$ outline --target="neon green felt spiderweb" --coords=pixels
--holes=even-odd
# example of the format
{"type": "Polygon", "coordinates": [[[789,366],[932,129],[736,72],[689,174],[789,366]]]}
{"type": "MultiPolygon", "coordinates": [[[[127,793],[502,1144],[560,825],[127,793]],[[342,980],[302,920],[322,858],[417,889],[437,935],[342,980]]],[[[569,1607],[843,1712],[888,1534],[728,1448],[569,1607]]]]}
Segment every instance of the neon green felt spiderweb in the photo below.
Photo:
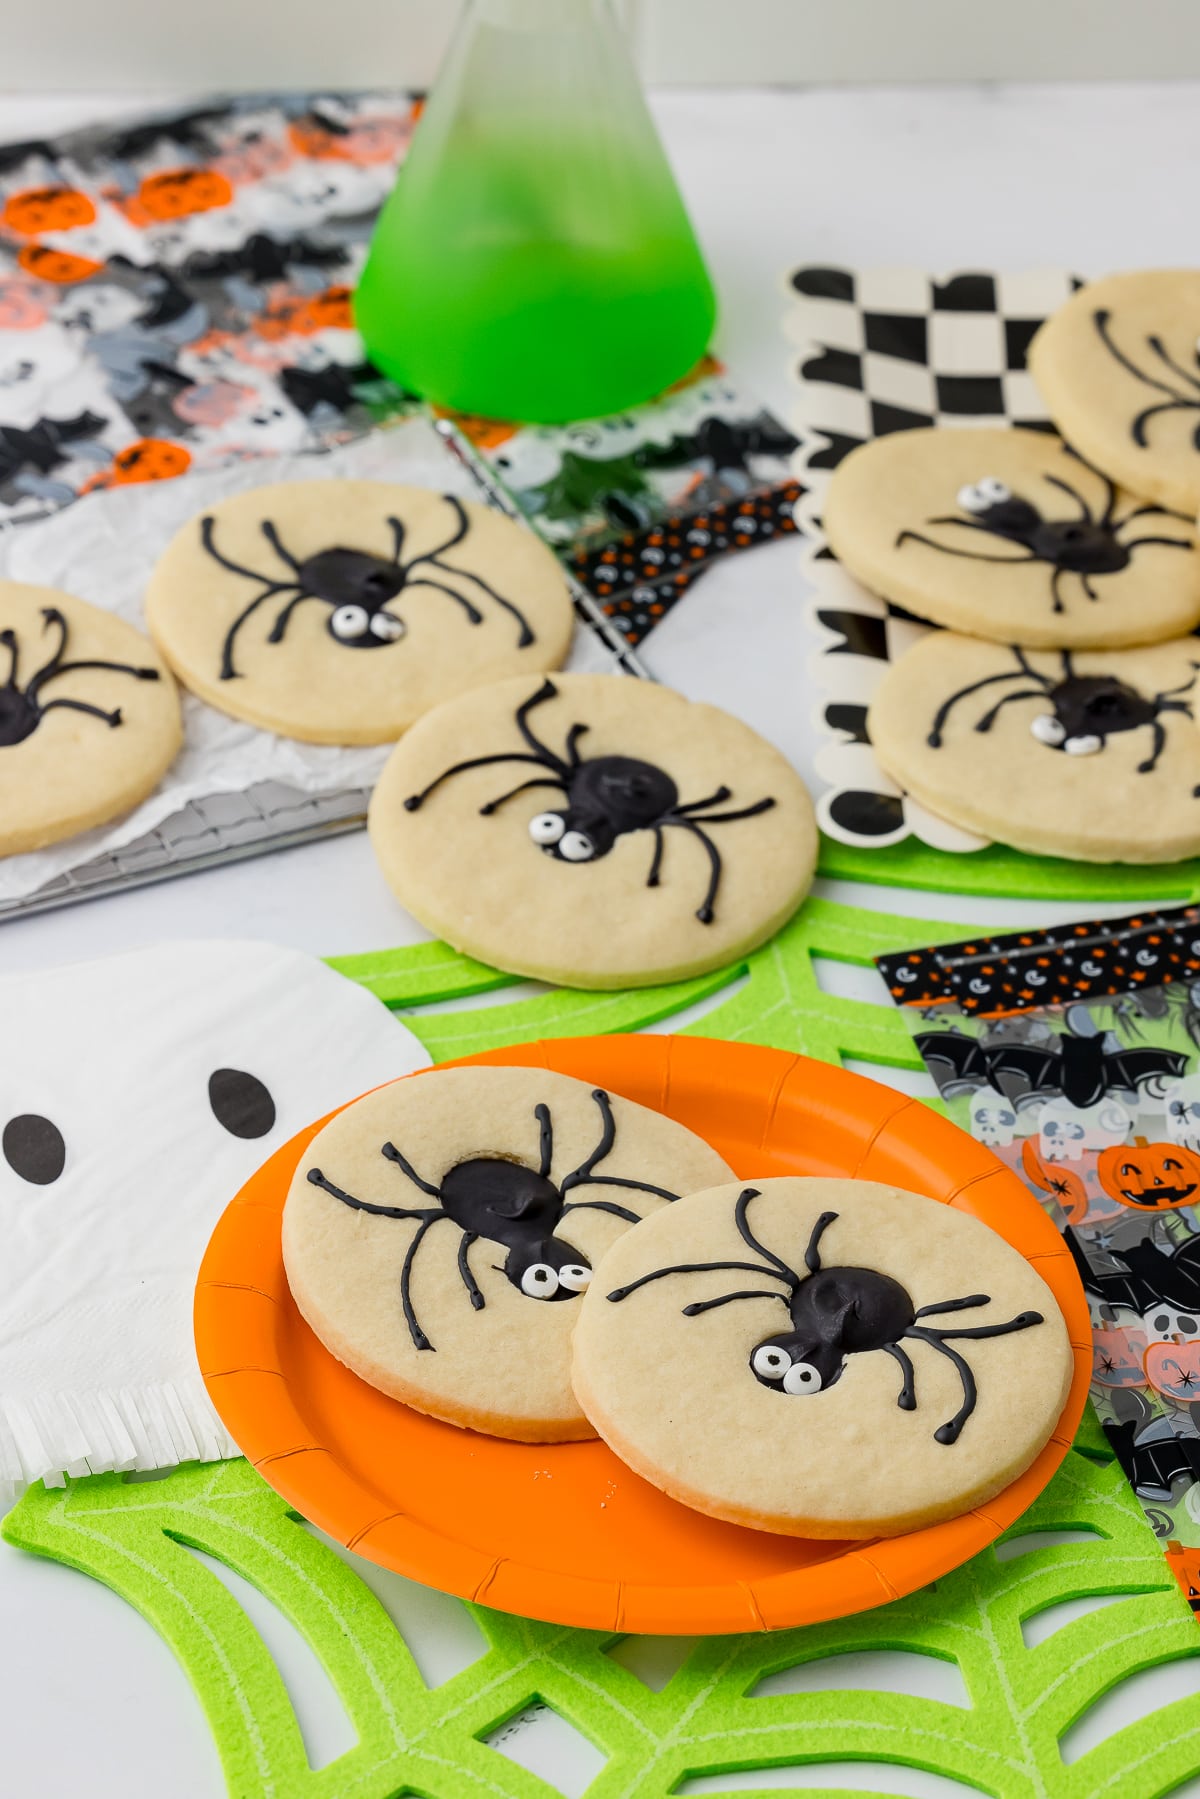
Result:
{"type": "MultiPolygon", "coordinates": [[[[487,1645],[477,1660],[437,1686],[425,1682],[401,1630],[353,1567],[310,1531],[244,1461],[184,1468],[152,1482],[105,1476],[26,1494],[3,1528],[10,1543],[69,1564],[107,1583],[140,1610],[183,1663],[205,1707],[234,1799],[474,1799],[537,1799],[556,1790],[503,1753],[498,1733],[535,1703],[549,1708],[590,1742],[600,1766],[585,1799],[636,1799],[722,1790],[780,1791],[779,1769],[808,1765],[804,1792],[863,1799],[867,1790],[834,1771],[824,1786],[812,1763],[904,1764],[999,1799],[1160,1799],[1200,1769],[1200,1661],[1194,1692],[1075,1753],[1078,1734],[1108,1691],[1148,1665],[1200,1655],[1197,1626],[1100,1432],[1088,1422],[1052,1484],[1004,1541],[921,1593],[851,1620],[780,1633],[711,1639],[692,1646],[660,1691],[640,1679],[620,1639],[470,1609],[487,1645]],[[240,1601],[192,1551],[200,1550],[248,1580],[298,1629],[327,1672],[357,1736],[355,1747],[314,1771],[281,1673],[240,1601]],[[838,1676],[838,1658],[866,1651],[918,1658],[958,1671],[959,1703],[901,1688],[885,1693],[838,1676]],[[1075,1602],[1099,1595],[1109,1602],[1085,1613],[1075,1602]]],[[[506,999],[507,978],[438,944],[333,963],[399,1009],[438,1060],[531,1038],[638,1028],[707,1005],[681,1025],[694,1033],[915,1069],[920,1059],[901,1017],[887,1006],[826,991],[821,962],[869,964],[876,953],[955,932],[953,926],[867,913],[813,899],[777,939],[738,967],[665,989],[602,995],[563,991],[506,999]],[[438,1011],[439,1002],[468,994],[484,1000],[467,1011],[438,1011]]]]}

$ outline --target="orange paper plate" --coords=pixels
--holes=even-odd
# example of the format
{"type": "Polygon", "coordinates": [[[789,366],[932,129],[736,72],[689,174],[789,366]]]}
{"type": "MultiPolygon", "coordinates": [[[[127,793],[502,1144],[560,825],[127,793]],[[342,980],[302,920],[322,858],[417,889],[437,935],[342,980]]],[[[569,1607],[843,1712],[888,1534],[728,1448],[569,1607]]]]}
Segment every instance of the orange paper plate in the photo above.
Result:
{"type": "Polygon", "coordinates": [[[1039,1269],[1065,1313],[1076,1361],[1071,1393],[1052,1439],[1024,1474],[984,1508],[901,1537],[856,1544],[785,1537],[719,1523],[679,1505],[629,1471],[601,1441],[531,1446],[487,1437],[425,1417],[366,1384],[329,1355],[303,1321],[290,1297],[281,1256],[281,1213],[293,1172],[320,1123],[300,1133],[270,1159],[225,1211],[206,1253],[197,1287],[194,1318],[199,1361],[212,1400],[247,1457],[289,1504],[345,1546],[412,1579],[461,1597],[538,1619],[607,1631],[682,1634],[774,1629],[849,1615],[915,1590],[982,1550],[1025,1511],[1051,1478],[1072,1440],[1088,1392],[1091,1346],[1087,1306],[1073,1263],[1056,1229],[1018,1179],[970,1137],[914,1100],[837,1067],[766,1048],[684,1037],[609,1035],[529,1044],[466,1059],[556,1069],[658,1110],[707,1137],[743,1180],[778,1175],[856,1176],[905,1186],[982,1218],[1039,1269]]]}

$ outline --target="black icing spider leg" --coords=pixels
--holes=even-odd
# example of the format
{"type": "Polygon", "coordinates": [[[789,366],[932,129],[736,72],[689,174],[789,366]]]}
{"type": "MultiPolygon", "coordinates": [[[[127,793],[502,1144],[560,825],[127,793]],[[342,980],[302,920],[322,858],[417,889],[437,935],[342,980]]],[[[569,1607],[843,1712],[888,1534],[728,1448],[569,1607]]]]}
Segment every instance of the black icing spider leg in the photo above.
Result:
{"type": "MultiPolygon", "coordinates": [[[[1063,575],[1066,571],[1056,566],[1052,571],[1051,582],[1052,610],[1056,613],[1062,613],[1065,609],[1060,591],[1060,583],[1063,575]]],[[[1085,576],[1081,577],[1084,588],[1090,598],[1096,597],[1085,576]]]]}
{"type": "MultiPolygon", "coordinates": [[[[70,673],[91,670],[126,674],[136,679],[157,681],[160,675],[156,669],[97,659],[64,660],[68,634],[67,620],[58,608],[45,608],[43,614],[47,629],[54,628],[59,632],[59,640],[47,662],[34,674],[26,690],[27,696],[36,702],[41,689],[50,682],[70,673]]],[[[107,713],[76,703],[74,708],[95,712],[98,716],[109,717],[107,713]]],[[[15,639],[12,648],[13,670],[15,677],[16,661],[15,639]]],[[[65,700],[51,703],[66,706],[65,700]]],[[[48,704],[42,711],[52,709],[48,704]]],[[[121,718],[118,711],[116,721],[121,718]]]]}
{"type": "Polygon", "coordinates": [[[1149,536],[1126,541],[1123,547],[1131,551],[1143,545],[1159,545],[1167,547],[1177,547],[1191,551],[1195,547],[1190,541],[1159,536],[1149,536]]]}
{"type": "MultiPolygon", "coordinates": [[[[660,827],[684,828],[702,842],[710,864],[710,875],[705,897],[695,916],[702,923],[711,923],[714,916],[714,907],[722,873],[722,861],[716,845],[702,827],[706,824],[718,824],[756,816],[772,808],[776,803],[773,798],[767,798],[751,806],[730,812],[713,814],[688,814],[688,808],[678,807],[658,820],[660,827]]],[[[661,863],[661,855],[657,846],[651,874],[656,877],[661,863]]],[[[646,885],[657,885],[657,879],[649,879],[646,885]]],[[[696,804],[708,804],[712,801],[703,801],[696,804]]]]}
{"type": "Polygon", "coordinates": [[[528,747],[542,763],[565,775],[579,762],[574,750],[575,740],[587,730],[586,726],[574,725],[568,735],[568,760],[564,761],[536,736],[529,722],[529,716],[532,711],[558,696],[558,690],[548,678],[516,711],[515,718],[517,728],[528,747]]]}
{"type": "Polygon", "coordinates": [[[935,1440],[944,1445],[956,1443],[964,1425],[974,1411],[977,1401],[977,1388],[972,1370],[963,1357],[949,1346],[949,1340],[979,1340],[1013,1334],[1045,1321],[1042,1314],[1032,1311],[1019,1314],[1013,1319],[1000,1324],[945,1331],[913,1324],[903,1333],[905,1337],[925,1342],[953,1363],[959,1374],[963,1390],[963,1404],[953,1418],[934,1432],[935,1440]]]}
{"type": "MultiPolygon", "coordinates": [[[[1022,674],[1039,684],[1043,692],[1048,691],[1051,683],[1031,666],[1021,649],[1014,647],[1012,652],[1018,663],[1018,669],[988,676],[968,685],[954,694],[939,707],[927,740],[929,747],[938,748],[942,745],[942,729],[954,707],[962,700],[983,689],[1001,682],[1018,678],[1022,674]]],[[[1065,674],[1071,673],[1068,667],[1065,674]]]]}
{"type": "Polygon", "coordinates": [[[460,1240],[457,1258],[458,1269],[469,1296],[472,1307],[476,1310],[484,1309],[485,1305],[484,1297],[469,1267],[468,1256],[469,1250],[478,1239],[477,1233],[464,1233],[460,1240]]]}
{"type": "MultiPolygon", "coordinates": [[[[443,495],[456,517],[456,529],[445,542],[432,551],[414,559],[413,568],[421,563],[428,563],[438,570],[475,583],[492,601],[510,614],[519,625],[518,647],[525,647],[534,641],[534,635],[525,616],[517,606],[502,596],[482,577],[470,571],[442,562],[444,555],[464,540],[470,528],[470,522],[459,500],[454,495],[443,495]]],[[[429,585],[439,585],[432,582],[425,582],[429,585]]]]}
{"type": "Polygon", "coordinates": [[[263,521],[260,527],[263,535],[278,557],[295,572],[299,572],[301,564],[282,544],[275,526],[271,521],[263,521]]]}
{"type": "Polygon", "coordinates": [[[301,604],[319,597],[302,591],[294,595],[286,604],[277,617],[267,640],[272,645],[283,641],[293,613],[301,604]]]}
{"type": "MultiPolygon", "coordinates": [[[[806,1268],[811,1275],[821,1271],[821,1263],[819,1249],[820,1240],[831,1223],[835,1221],[838,1214],[826,1211],[819,1216],[813,1227],[804,1257],[806,1268]]],[[[764,1248],[763,1253],[770,1255],[764,1248]]],[[[764,1246],[757,1245],[761,1250],[764,1246]]]]}
{"type": "MultiPolygon", "coordinates": [[[[433,1208],[407,1208],[386,1206],[364,1201],[337,1186],[325,1177],[320,1169],[314,1168],[309,1170],[307,1180],[351,1208],[376,1216],[402,1220],[431,1218],[436,1214],[433,1208]]],[[[424,1191],[436,1195],[437,1190],[420,1183],[424,1191]]]]}
{"type": "MultiPolygon", "coordinates": [[[[678,1196],[674,1193],[640,1181],[594,1174],[594,1170],[610,1153],[615,1141],[616,1127],[608,1094],[603,1089],[594,1089],[592,1097],[600,1112],[602,1125],[600,1141],[591,1153],[577,1168],[566,1175],[559,1185],[559,1191],[564,1199],[568,1192],[580,1185],[604,1184],[644,1192],[673,1202],[678,1196]]],[[[635,1222],[639,1221],[636,1216],[602,1202],[576,1202],[576,1205],[588,1204],[602,1210],[613,1211],[635,1222]]]]}
{"type": "Polygon", "coordinates": [[[917,1319],[963,1310],[976,1308],[989,1303],[989,1296],[984,1294],[975,1294],[919,1308],[914,1315],[917,1319]]]}
{"type": "Polygon", "coordinates": [[[1150,772],[1154,769],[1165,746],[1166,736],[1164,728],[1157,719],[1149,721],[1152,737],[1152,749],[1149,757],[1138,765],[1137,772],[1141,773],[1150,772]]]}
{"type": "MultiPolygon", "coordinates": [[[[906,540],[916,542],[939,551],[944,554],[961,558],[1000,564],[1014,564],[1040,561],[1039,557],[1033,554],[1016,556],[987,553],[942,545],[917,532],[906,530],[898,534],[895,547],[900,548],[906,540]]],[[[950,520],[940,521],[935,520],[930,522],[958,523],[963,524],[967,522],[950,520]]]]}
{"type": "Polygon", "coordinates": [[[9,651],[10,665],[6,685],[16,688],[18,676],[19,655],[18,644],[15,632],[9,628],[0,632],[0,645],[9,651]]]}
{"type": "Polygon", "coordinates": [[[400,1289],[402,1308],[414,1347],[419,1351],[433,1350],[434,1346],[417,1319],[411,1300],[411,1275],[416,1253],[426,1234],[439,1220],[448,1219],[448,1214],[440,1211],[420,1223],[408,1247],[401,1270],[400,1289]]]}
{"type": "MultiPolygon", "coordinates": [[[[240,630],[258,608],[281,593],[294,591],[298,585],[296,581],[270,582],[259,573],[226,557],[217,547],[214,538],[215,520],[210,514],[200,520],[201,543],[206,552],[225,569],[241,577],[260,584],[260,592],[248,602],[232,623],[223,640],[220,679],[225,680],[238,678],[233,663],[233,649],[240,630]]],[[[283,560],[295,568],[295,563],[276,541],[274,545],[283,560]]],[[[273,533],[273,528],[264,523],[264,534],[273,533]]]]}
{"type": "Polygon", "coordinates": [[[654,842],[654,848],[652,860],[646,883],[646,887],[653,888],[660,884],[660,873],[664,848],[664,840],[662,828],[659,824],[652,827],[654,842]]]}
{"type": "Polygon", "coordinates": [[[1190,371],[1174,360],[1158,335],[1154,334],[1147,337],[1147,342],[1150,348],[1158,357],[1161,362],[1187,386],[1191,387],[1200,395],[1200,379],[1195,372],[1190,371]]]}
{"type": "Polygon", "coordinates": [[[405,591],[410,592],[419,587],[426,587],[439,592],[455,601],[465,613],[470,623],[475,626],[483,623],[483,615],[466,597],[447,586],[422,575],[408,580],[405,591]]]}
{"type": "MultiPolygon", "coordinates": [[[[614,1303],[622,1301],[646,1285],[668,1276],[706,1272],[744,1271],[763,1277],[780,1278],[790,1287],[795,1286],[795,1278],[790,1271],[779,1272],[755,1263],[736,1261],[717,1261],[674,1265],[653,1271],[627,1284],[608,1293],[607,1298],[614,1303]]],[[[684,1313],[691,1314],[686,1307],[684,1313]]]]}
{"type": "Polygon", "coordinates": [[[903,1383],[897,1402],[899,1408],[908,1411],[916,1409],[915,1384],[915,1373],[911,1360],[907,1354],[899,1345],[890,1343],[882,1346],[884,1352],[889,1354],[899,1365],[902,1371],[903,1383]]]}
{"type": "MultiPolygon", "coordinates": [[[[1046,474],[1042,477],[1046,482],[1063,492],[1078,506],[1080,523],[1094,523],[1090,506],[1081,494],[1068,481],[1052,474],[1046,474]]],[[[1100,476],[1106,487],[1106,509],[1101,522],[1107,525],[1110,521],[1116,495],[1116,491],[1112,482],[1106,477],[1100,476]]]]}
{"type": "Polygon", "coordinates": [[[540,1104],[535,1107],[534,1115],[539,1127],[539,1177],[549,1179],[553,1156],[553,1126],[549,1108],[544,1104],[540,1104]]]}
{"type": "MultiPolygon", "coordinates": [[[[460,773],[475,768],[515,762],[545,766],[544,758],[527,753],[511,752],[472,758],[456,764],[445,770],[417,794],[408,796],[403,802],[405,811],[416,811],[443,782],[460,773]]],[[[566,786],[566,780],[553,784],[566,786]]]]}
{"type": "Polygon", "coordinates": [[[548,775],[540,778],[534,778],[523,782],[506,793],[480,807],[480,814],[489,817],[510,800],[524,792],[543,787],[552,787],[565,791],[565,784],[557,778],[548,775]]]}
{"type": "MultiPolygon", "coordinates": [[[[977,722],[974,728],[977,732],[987,733],[992,727],[996,718],[1003,707],[1015,701],[1045,698],[1045,690],[1040,689],[1023,689],[1003,697],[977,722]]],[[[1062,610],[1057,605],[1055,610],[1062,610]]]]}
{"type": "Polygon", "coordinates": [[[1176,390],[1169,385],[1148,375],[1128,358],[1114,341],[1109,330],[1110,312],[1106,309],[1098,309],[1093,314],[1093,321],[1100,337],[1106,348],[1116,361],[1135,379],[1141,383],[1177,399],[1176,390]]]}
{"type": "Polygon", "coordinates": [[[111,712],[87,703],[68,699],[58,699],[49,702],[39,709],[43,716],[53,709],[68,709],[99,718],[113,729],[122,723],[122,713],[119,708],[111,712]]]}
{"type": "Polygon", "coordinates": [[[438,1187],[424,1180],[416,1171],[394,1144],[389,1141],[384,1143],[381,1148],[381,1154],[399,1168],[404,1175],[421,1191],[434,1198],[440,1200],[440,1191],[438,1187]]]}
{"type": "Polygon", "coordinates": [[[697,1316],[732,1302],[753,1299],[768,1299],[779,1300],[786,1304],[786,1296],[782,1293],[759,1289],[745,1289],[704,1301],[690,1303],[682,1309],[683,1315],[689,1317],[697,1316]]]}

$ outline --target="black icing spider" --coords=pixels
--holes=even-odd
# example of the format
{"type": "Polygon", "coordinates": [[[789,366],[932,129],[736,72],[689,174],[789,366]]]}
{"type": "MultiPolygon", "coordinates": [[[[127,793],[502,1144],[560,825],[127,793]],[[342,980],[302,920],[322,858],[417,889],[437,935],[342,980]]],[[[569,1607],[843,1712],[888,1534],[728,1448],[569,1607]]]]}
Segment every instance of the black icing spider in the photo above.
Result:
{"type": "Polygon", "coordinates": [[[1040,712],[1031,720],[1030,731],[1041,744],[1074,755],[1091,755],[1104,749],[1109,736],[1146,727],[1152,731],[1151,754],[1136,767],[1139,773],[1153,770],[1165,746],[1166,734],[1160,718],[1170,712],[1193,718],[1192,707],[1180,697],[1193,689],[1200,663],[1193,663],[1191,677],[1179,687],[1147,698],[1113,675],[1076,675],[1070,651],[1060,651],[1061,675],[1057,680],[1034,669],[1022,649],[1010,645],[1017,668],[986,677],[959,690],[939,707],[926,742],[933,748],[943,747],[943,729],[951,711],[961,700],[988,687],[1015,679],[1031,683],[1005,695],[976,720],[975,731],[987,733],[1004,705],[1023,700],[1050,700],[1052,712],[1040,712]]]}
{"type": "Polygon", "coordinates": [[[651,830],[656,841],[646,886],[658,887],[663,854],[663,829],[670,827],[683,828],[701,841],[710,862],[710,876],[705,898],[695,915],[703,924],[711,923],[722,867],[719,852],[703,827],[756,816],[774,807],[772,796],[738,810],[723,813],[707,811],[733,797],[724,785],[702,799],[681,804],[675,780],[652,763],[618,755],[581,759],[576,744],[590,727],[575,722],[567,733],[564,756],[557,755],[535,736],[527,720],[532,709],[558,696],[558,690],[549,679],[515,711],[516,725],[529,751],[497,753],[454,764],[403,803],[407,811],[416,811],[445,780],[468,769],[509,762],[533,764],[545,771],[479,808],[488,817],[516,795],[537,787],[558,787],[565,793],[565,809],[537,814],[528,824],[530,839],[554,859],[574,863],[590,862],[608,854],[621,834],[651,830]]]}
{"type": "Polygon", "coordinates": [[[17,635],[12,629],[0,630],[0,644],[9,654],[9,669],[5,684],[0,687],[0,748],[19,744],[34,733],[45,715],[56,708],[67,709],[96,717],[113,729],[123,723],[120,709],[108,711],[84,701],[63,697],[42,701],[42,692],[49,683],[77,671],[97,670],[128,675],[137,680],[158,681],[159,670],[96,659],[65,661],[69,627],[63,613],[56,608],[43,608],[45,629],[57,631],[58,639],[48,659],[34,673],[24,688],[19,685],[19,651],[17,635]]]}
{"type": "Polygon", "coordinates": [[[736,1301],[771,1298],[787,1305],[792,1329],[765,1338],[750,1352],[749,1367],[760,1384],[786,1394],[812,1396],[838,1381],[849,1355],[883,1350],[898,1363],[903,1378],[897,1405],[907,1411],[916,1409],[915,1372],[901,1340],[922,1342],[953,1363],[962,1384],[963,1403],[952,1418],[933,1432],[937,1443],[955,1444],[977,1403],[974,1375],[965,1358],[949,1346],[949,1340],[993,1338],[1024,1330],[1045,1321],[1040,1313],[1029,1311],[1002,1323],[950,1330],[919,1324],[917,1320],[990,1304],[989,1295],[974,1294],[915,1309],[907,1291],[894,1279],[875,1270],[854,1266],[822,1267],[819,1251],[820,1239],[839,1214],[823,1212],[814,1224],[804,1256],[806,1274],[799,1274],[755,1237],[748,1221],[748,1209],[760,1190],[745,1188],[735,1204],[735,1220],[741,1237],[763,1262],[724,1261],[684,1264],[658,1269],[606,1295],[617,1304],[645,1285],[670,1275],[714,1271],[745,1271],[780,1282],[786,1291],[743,1289],[683,1306],[683,1316],[692,1317],[736,1301]]]}
{"type": "MultiPolygon", "coordinates": [[[[1160,371],[1156,374],[1147,373],[1116,345],[1110,331],[1110,311],[1098,308],[1092,315],[1095,328],[1106,349],[1120,365],[1141,384],[1167,396],[1166,400],[1147,407],[1133,419],[1131,430],[1135,443],[1142,448],[1147,448],[1147,428],[1150,420],[1160,414],[1179,411],[1200,411],[1200,373],[1186,368],[1173,359],[1158,334],[1147,334],[1145,344],[1160,371]]],[[[1194,445],[1200,451],[1200,423],[1196,424],[1193,436],[1194,445]]],[[[1200,368],[1200,346],[1197,347],[1197,363],[1200,368]]]]}
{"type": "Polygon", "coordinates": [[[1065,611],[1059,587],[1064,574],[1076,574],[1088,599],[1098,599],[1090,578],[1125,570],[1137,548],[1150,543],[1193,551],[1190,539],[1161,536],[1144,536],[1122,541],[1119,534],[1126,525],[1144,516],[1183,517],[1152,505],[1138,505],[1117,519],[1117,491],[1111,480],[1095,471],[1106,490],[1104,512],[1096,519],[1086,498],[1064,479],[1048,473],[1044,481],[1065,493],[1080,510],[1077,519],[1046,519],[1035,504],[1016,495],[997,477],[988,475],[958,491],[955,501],[968,518],[949,515],[930,518],[925,524],[985,534],[1018,545],[1026,554],[995,554],[943,544],[916,531],[904,530],[897,535],[896,548],[912,541],[950,556],[1001,564],[1045,563],[1051,567],[1050,589],[1054,613],[1065,611]]]}
{"type": "Polygon", "coordinates": [[[678,1195],[641,1181],[594,1174],[614,1146],[616,1129],[608,1093],[597,1088],[592,1095],[601,1115],[601,1138],[595,1149],[556,1186],[548,1176],[553,1156],[553,1128],[549,1108],[541,1103],[533,1109],[539,1129],[539,1167],[501,1157],[474,1156],[447,1171],[438,1187],[424,1180],[391,1142],[383,1145],[380,1153],[435,1203],[423,1208],[388,1207],[362,1201],[331,1183],[319,1169],[310,1169],[307,1179],[352,1209],[387,1218],[418,1221],[405,1256],[400,1279],[400,1299],[412,1341],[417,1350],[435,1349],[413,1312],[410,1289],[414,1257],[427,1232],[442,1219],[454,1222],[462,1233],[457,1259],[460,1276],[475,1310],[483,1309],[486,1301],[469,1267],[469,1251],[480,1237],[508,1251],[500,1271],[527,1297],[546,1301],[571,1299],[589,1284],[592,1270],[585,1256],[556,1233],[565,1216],[580,1209],[597,1209],[633,1224],[639,1222],[639,1214],[605,1199],[566,1201],[566,1195],[578,1187],[600,1185],[636,1190],[673,1202],[678,1195]]]}
{"type": "Polygon", "coordinates": [[[472,625],[483,623],[483,615],[470,598],[433,576],[439,574],[470,582],[517,621],[519,648],[532,644],[535,635],[523,613],[476,573],[444,563],[440,558],[467,538],[471,522],[457,497],[444,495],[456,521],[453,533],[439,547],[403,562],[406,528],[400,519],[390,516],[386,520],[394,540],[391,560],[343,546],[332,546],[299,561],[284,547],[273,523],[265,519],[260,526],[263,537],[292,574],[279,580],[230,560],[215,544],[215,518],[206,515],[199,523],[202,548],[226,570],[260,584],[260,590],[237,616],[224,638],[220,679],[237,678],[232,656],[237,635],[252,615],[270,599],[284,600],[267,640],[272,645],[282,641],[295,608],[309,600],[321,601],[331,608],[325,627],[337,643],[349,648],[375,648],[396,642],[405,634],[405,623],[387,608],[401,593],[419,587],[433,588],[458,604],[472,625]]]}

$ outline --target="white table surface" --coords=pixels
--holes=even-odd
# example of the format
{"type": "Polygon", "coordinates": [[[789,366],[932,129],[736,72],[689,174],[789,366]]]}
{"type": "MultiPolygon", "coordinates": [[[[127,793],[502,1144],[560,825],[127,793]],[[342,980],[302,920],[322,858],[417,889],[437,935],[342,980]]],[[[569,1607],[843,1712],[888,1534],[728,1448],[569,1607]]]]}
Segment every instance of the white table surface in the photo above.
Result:
{"type": "MultiPolygon", "coordinates": [[[[654,109],[712,266],[723,305],[718,347],[738,381],[786,417],[790,403],[781,272],[799,260],[930,268],[1066,266],[1086,274],[1118,267],[1195,264],[1196,175],[1200,170],[1200,85],[1019,86],[674,93],[657,97],[654,109]]],[[[88,1793],[91,1799],[221,1799],[224,1788],[215,1751],[187,1679],[147,1625],[114,1594],[60,1566],[0,1548],[0,1790],[11,1795],[88,1793]]],[[[0,972],[54,966],[157,940],[206,935],[265,937],[317,954],[350,953],[420,940],[426,934],[397,908],[377,872],[364,835],[357,835],[0,927],[0,972]]],[[[739,596],[763,627],[747,654],[800,655],[797,549],[783,542],[739,560],[739,596]]],[[[418,1658],[439,1680],[472,1657],[472,1640],[459,1605],[371,1569],[370,1577],[409,1631],[418,1658]]],[[[267,1621],[269,1642],[290,1685],[317,1765],[350,1747],[348,1727],[323,1677],[289,1625],[267,1621]]],[[[846,1785],[931,1799],[968,1791],[918,1771],[854,1764],[722,1776],[704,1787],[846,1785]]],[[[1078,907],[1036,907],[827,882],[821,891],[858,904],[974,922],[1070,916],[1078,907]]],[[[39,135],[162,100],[163,96],[0,96],[0,140],[39,135]]],[[[578,1794],[600,1762],[577,1736],[541,1723],[505,1743],[567,1795],[578,1794]]],[[[1076,1755],[1148,1707],[1196,1689],[1194,1661],[1128,1683],[1090,1716],[1076,1755]]],[[[671,656],[673,683],[738,710],[739,667],[703,668],[671,656]]],[[[750,718],[786,751],[796,720],[750,718]]],[[[669,618],[646,648],[669,650],[669,618]]],[[[1176,1791],[1172,1799],[1197,1799],[1200,1780],[1176,1791]]],[[[811,704],[798,688],[796,717],[811,704]]]]}

